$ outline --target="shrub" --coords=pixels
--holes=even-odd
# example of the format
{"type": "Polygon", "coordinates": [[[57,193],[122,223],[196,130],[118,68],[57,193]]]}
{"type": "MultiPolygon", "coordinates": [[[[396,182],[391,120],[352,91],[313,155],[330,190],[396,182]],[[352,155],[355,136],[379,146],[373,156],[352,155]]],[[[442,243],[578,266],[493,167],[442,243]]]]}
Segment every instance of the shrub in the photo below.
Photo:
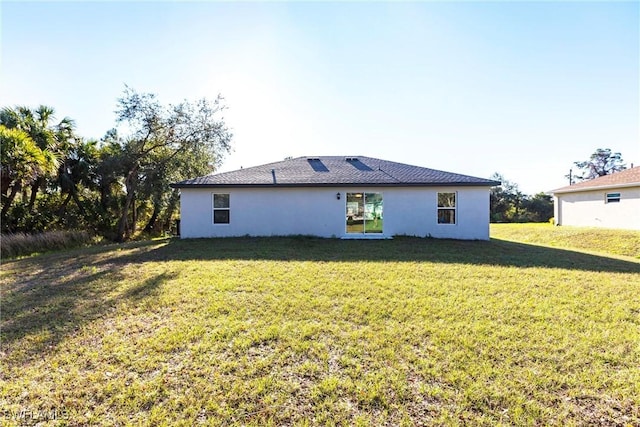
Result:
{"type": "Polygon", "coordinates": [[[3,258],[12,257],[60,249],[80,246],[94,242],[96,240],[86,231],[50,231],[36,234],[16,233],[2,234],[0,241],[0,253],[3,258]]]}

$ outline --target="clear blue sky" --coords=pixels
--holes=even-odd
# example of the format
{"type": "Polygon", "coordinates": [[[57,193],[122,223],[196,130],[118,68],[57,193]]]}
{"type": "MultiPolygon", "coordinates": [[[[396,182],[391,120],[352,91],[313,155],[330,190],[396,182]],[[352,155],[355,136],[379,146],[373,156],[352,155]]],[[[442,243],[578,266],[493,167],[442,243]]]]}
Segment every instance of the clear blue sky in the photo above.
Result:
{"type": "Polygon", "coordinates": [[[482,177],[499,172],[529,194],[562,186],[573,161],[586,159],[598,147],[621,152],[626,162],[640,165],[640,93],[639,2],[353,2],[349,3],[307,2],[9,2],[0,2],[1,26],[0,106],[50,104],[61,117],[75,118],[80,135],[97,139],[115,125],[113,112],[126,84],[141,92],[154,92],[165,103],[222,95],[226,98],[225,119],[234,132],[234,152],[226,158],[222,171],[305,155],[364,155],[482,177]]]}

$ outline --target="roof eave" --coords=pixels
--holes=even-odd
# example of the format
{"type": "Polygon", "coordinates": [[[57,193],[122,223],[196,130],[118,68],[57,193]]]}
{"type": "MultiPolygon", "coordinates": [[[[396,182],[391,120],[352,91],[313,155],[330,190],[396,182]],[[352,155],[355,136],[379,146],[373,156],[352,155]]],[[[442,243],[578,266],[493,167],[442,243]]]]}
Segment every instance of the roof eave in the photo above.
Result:
{"type": "Polygon", "coordinates": [[[450,182],[442,183],[434,182],[412,183],[370,183],[364,182],[342,183],[302,183],[258,184],[254,183],[244,184],[201,184],[173,183],[169,186],[176,189],[185,188],[263,188],[306,187],[351,187],[355,186],[378,187],[449,187],[453,186],[476,187],[491,187],[500,185],[500,182],[494,181],[488,182],[450,182]]]}

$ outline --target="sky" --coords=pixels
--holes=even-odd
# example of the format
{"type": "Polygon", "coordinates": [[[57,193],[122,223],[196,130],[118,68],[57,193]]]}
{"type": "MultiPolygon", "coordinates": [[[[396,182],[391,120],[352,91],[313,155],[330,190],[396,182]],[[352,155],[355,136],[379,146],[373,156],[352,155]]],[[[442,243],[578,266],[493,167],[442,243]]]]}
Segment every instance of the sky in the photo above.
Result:
{"type": "Polygon", "coordinates": [[[0,107],[51,105],[61,120],[65,115],[75,120],[79,135],[97,140],[116,125],[114,111],[126,85],[140,92],[155,93],[163,104],[223,96],[227,107],[222,117],[233,132],[233,151],[225,158],[220,172],[282,160],[288,156],[362,155],[485,178],[497,171],[528,195],[564,186],[574,161],[586,160],[599,147],[621,152],[626,164],[640,165],[640,2],[577,2],[429,1],[407,2],[187,2],[5,1],[0,1],[0,107]]]}

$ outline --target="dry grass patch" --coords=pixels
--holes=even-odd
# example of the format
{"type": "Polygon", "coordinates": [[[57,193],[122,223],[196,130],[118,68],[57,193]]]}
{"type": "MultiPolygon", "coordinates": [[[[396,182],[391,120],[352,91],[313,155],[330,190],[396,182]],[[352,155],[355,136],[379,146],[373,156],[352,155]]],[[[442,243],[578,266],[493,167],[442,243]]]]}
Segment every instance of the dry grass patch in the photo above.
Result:
{"type": "Polygon", "coordinates": [[[64,231],[49,231],[35,234],[17,233],[6,233],[1,236],[0,243],[0,250],[3,259],[32,254],[81,246],[93,243],[97,240],[85,231],[64,231]]]}

